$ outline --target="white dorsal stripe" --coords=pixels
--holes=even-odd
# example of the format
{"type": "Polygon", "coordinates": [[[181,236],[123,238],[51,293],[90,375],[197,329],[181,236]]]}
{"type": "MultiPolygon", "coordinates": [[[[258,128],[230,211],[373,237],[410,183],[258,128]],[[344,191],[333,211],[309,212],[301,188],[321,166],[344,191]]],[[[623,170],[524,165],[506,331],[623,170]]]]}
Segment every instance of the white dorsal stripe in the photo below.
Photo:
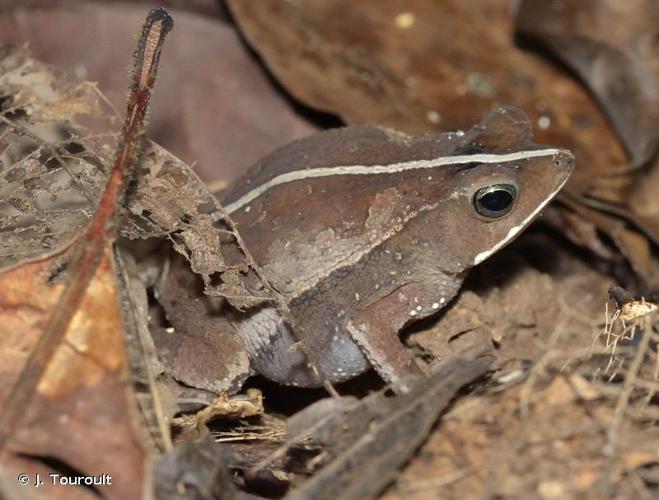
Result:
{"type": "Polygon", "coordinates": [[[225,208],[229,214],[238,210],[269,190],[277,186],[303,179],[323,177],[338,175],[364,175],[389,174],[416,169],[425,169],[454,164],[481,163],[497,163],[522,160],[538,157],[549,156],[564,152],[566,150],[546,148],[546,149],[530,150],[504,154],[476,154],[441,157],[428,160],[420,160],[382,165],[365,166],[361,165],[340,166],[295,170],[279,175],[256,187],[232,203],[228,204],[225,208]]]}

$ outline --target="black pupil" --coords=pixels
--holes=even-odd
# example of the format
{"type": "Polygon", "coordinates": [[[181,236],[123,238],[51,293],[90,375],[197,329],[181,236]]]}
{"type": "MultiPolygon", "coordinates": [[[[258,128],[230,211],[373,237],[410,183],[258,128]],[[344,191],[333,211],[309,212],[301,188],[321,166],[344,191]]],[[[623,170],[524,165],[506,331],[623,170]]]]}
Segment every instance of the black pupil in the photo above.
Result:
{"type": "Polygon", "coordinates": [[[492,212],[500,212],[509,207],[513,200],[512,196],[507,190],[499,189],[501,190],[492,191],[483,195],[480,199],[480,202],[483,207],[492,212]]]}
{"type": "Polygon", "coordinates": [[[496,185],[481,189],[477,192],[475,198],[477,211],[482,215],[490,217],[498,217],[504,215],[511,207],[515,199],[516,191],[513,186],[503,185],[496,185]]]}

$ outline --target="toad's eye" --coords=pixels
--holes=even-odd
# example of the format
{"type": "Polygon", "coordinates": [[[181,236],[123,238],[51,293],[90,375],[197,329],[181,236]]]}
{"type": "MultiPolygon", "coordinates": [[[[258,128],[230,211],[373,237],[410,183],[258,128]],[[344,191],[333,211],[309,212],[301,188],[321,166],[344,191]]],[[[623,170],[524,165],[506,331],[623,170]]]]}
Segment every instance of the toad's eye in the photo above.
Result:
{"type": "Polygon", "coordinates": [[[476,211],[482,216],[493,219],[501,217],[510,211],[517,197],[517,191],[516,187],[510,184],[494,184],[480,189],[473,195],[472,203],[476,211]]]}

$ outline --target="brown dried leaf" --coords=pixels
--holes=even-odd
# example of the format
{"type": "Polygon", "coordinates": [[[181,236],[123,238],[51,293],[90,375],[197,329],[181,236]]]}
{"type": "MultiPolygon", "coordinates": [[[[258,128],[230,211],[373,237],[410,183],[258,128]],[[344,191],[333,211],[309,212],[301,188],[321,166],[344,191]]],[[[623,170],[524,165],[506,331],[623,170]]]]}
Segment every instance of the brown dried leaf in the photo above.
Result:
{"type": "MultiPolygon", "coordinates": [[[[137,312],[146,310],[146,297],[135,304],[136,289],[125,274],[126,266],[112,259],[113,232],[94,218],[88,229],[81,231],[96,210],[115,134],[94,135],[81,124],[98,117],[107,122],[107,115],[91,105],[104,99],[94,89],[67,78],[32,60],[23,50],[2,51],[0,63],[5,65],[2,118],[9,182],[16,183],[17,191],[27,185],[32,191],[0,208],[9,241],[2,242],[8,249],[4,272],[0,276],[3,294],[0,306],[3,316],[1,355],[5,357],[0,374],[7,392],[2,394],[2,442],[5,464],[47,476],[48,467],[70,467],[78,474],[115,476],[114,487],[101,490],[110,497],[141,497],[151,460],[149,445],[167,447],[168,431],[162,424],[166,416],[158,404],[153,372],[138,365],[150,354],[148,345],[132,346],[129,359],[123,340],[147,343],[137,312]],[[53,233],[48,225],[73,206],[80,220],[64,221],[64,229],[52,239],[58,250],[34,261],[43,252],[41,233],[53,233]],[[34,200],[50,187],[38,181],[51,167],[65,180],[52,186],[50,200],[60,202],[55,209],[34,200]],[[80,302],[72,299],[72,316],[60,312],[68,305],[61,297],[75,297],[72,288],[81,292],[80,302]],[[104,254],[99,265],[83,249],[96,248],[104,254]],[[153,394],[135,394],[132,382],[148,387],[153,394]],[[91,269],[90,282],[79,278],[78,269],[91,269]],[[26,135],[31,140],[27,153],[21,139],[26,135]],[[28,249],[21,256],[11,253],[22,246],[28,249]],[[22,168],[26,160],[33,160],[32,170],[22,168]],[[103,460],[93,460],[102,449],[103,460]],[[74,147],[64,148],[73,137],[74,147]]],[[[117,225],[124,235],[135,239],[166,235],[210,286],[212,276],[239,268],[245,273],[251,272],[230,221],[212,195],[188,167],[154,144],[148,144],[140,158],[140,171],[126,194],[126,208],[117,225]],[[229,257],[224,258],[220,242],[229,242],[229,257]]],[[[71,495],[87,495],[86,490],[71,490],[71,495]]],[[[232,273],[231,287],[241,285],[232,273]]],[[[211,367],[221,360],[213,359],[206,364],[211,367]]],[[[108,203],[103,203],[103,213],[108,213],[108,203]]],[[[117,157],[132,157],[130,151],[117,157]]]]}
{"type": "Polygon", "coordinates": [[[653,240],[656,244],[659,240],[655,238],[651,231],[645,234],[629,227],[625,219],[633,221],[635,219],[631,212],[616,208],[610,208],[605,204],[600,203],[591,209],[592,203],[587,200],[581,203],[577,200],[565,196],[560,200],[584,221],[590,224],[596,229],[607,235],[630,264],[634,272],[648,284],[659,283],[659,262],[652,256],[650,245],[653,240]],[[605,212],[610,210],[614,211],[614,215],[605,212]]]}
{"type": "Polygon", "coordinates": [[[380,491],[397,476],[399,469],[425,439],[441,413],[460,388],[484,375],[489,369],[492,359],[485,357],[470,362],[459,358],[449,359],[442,363],[428,380],[418,384],[409,394],[393,398],[383,390],[353,404],[348,403],[314,422],[305,433],[312,441],[322,444],[323,453],[320,460],[313,460],[315,465],[321,467],[310,479],[287,495],[291,499],[329,499],[338,497],[348,499],[375,498],[380,491]]]}
{"type": "Polygon", "coordinates": [[[204,439],[183,443],[168,453],[158,458],[155,464],[155,497],[160,500],[177,500],[182,498],[181,491],[183,489],[187,498],[193,498],[201,500],[207,500],[219,498],[229,500],[246,500],[255,497],[239,492],[231,480],[232,476],[226,465],[226,459],[229,454],[227,449],[213,440],[208,434],[204,439]]]}
{"type": "MultiPolygon", "coordinates": [[[[150,12],[144,25],[131,77],[126,119],[109,176],[95,212],[88,224],[56,253],[43,259],[18,265],[0,274],[3,289],[22,290],[22,294],[9,293],[0,306],[9,317],[18,316],[15,335],[29,344],[24,351],[17,350],[9,333],[2,331],[1,355],[10,359],[1,365],[16,369],[2,374],[11,381],[0,405],[0,452],[3,463],[28,473],[44,491],[59,491],[62,485],[49,474],[39,483],[37,474],[45,465],[65,475],[95,478],[91,484],[106,487],[108,497],[142,496],[149,459],[146,441],[137,422],[137,404],[129,381],[129,368],[124,341],[123,297],[118,290],[113,254],[115,235],[113,223],[126,176],[141,134],[163,40],[173,23],[165,11],[155,10],[150,12]],[[34,313],[32,318],[20,317],[16,310],[27,309],[34,313]],[[140,77],[143,70],[140,64],[149,71],[145,84],[140,77]],[[102,457],[97,457],[99,449],[105,451],[102,457]],[[145,54],[145,45],[154,49],[145,54]]],[[[19,72],[15,81],[6,82],[7,86],[15,85],[6,96],[13,108],[3,110],[3,122],[10,133],[28,133],[40,147],[45,143],[31,128],[47,136],[50,129],[68,129],[65,115],[59,123],[52,123],[58,110],[69,110],[68,101],[61,105],[55,97],[66,92],[56,77],[42,67],[32,73],[54,77],[46,83],[29,78],[30,71],[19,72]],[[42,96],[57,103],[45,113],[40,112],[42,96]],[[50,92],[40,94],[33,91],[48,84],[50,92]],[[30,99],[11,98],[27,94],[30,99]]],[[[87,492],[79,487],[71,490],[73,496],[86,496],[87,492]]],[[[72,106],[71,116],[85,110],[85,106],[72,106]]],[[[30,61],[24,53],[9,51],[8,56],[16,55],[30,61]]],[[[78,483],[68,478],[70,485],[87,486],[87,480],[78,483]]],[[[20,241],[21,231],[14,230],[16,239],[20,241]]],[[[30,227],[30,218],[22,223],[30,227]]]]}
{"type": "MultiPolygon", "coordinates": [[[[312,133],[317,127],[299,115],[277,88],[242,43],[232,27],[217,17],[213,19],[187,12],[171,10],[178,27],[170,35],[167,53],[167,66],[160,71],[158,89],[154,96],[148,131],[152,138],[190,166],[206,181],[212,182],[215,190],[241,175],[249,166],[271,151],[293,140],[312,133]]],[[[124,109],[126,66],[134,50],[134,33],[146,7],[126,2],[48,2],[28,9],[20,2],[0,13],[0,28],[3,43],[28,44],[35,57],[64,69],[84,79],[94,81],[116,108],[124,109]]]]}
{"type": "MultiPolygon", "coordinates": [[[[66,334],[65,342],[60,345],[42,377],[20,423],[15,430],[1,456],[3,463],[15,471],[28,473],[32,479],[37,471],[47,479],[54,459],[76,470],[79,474],[92,476],[111,475],[112,485],[98,487],[110,498],[128,498],[141,496],[148,455],[144,438],[136,426],[137,408],[130,387],[123,335],[123,321],[110,252],[107,248],[103,257],[66,334]]],[[[0,273],[0,374],[3,391],[0,395],[0,406],[4,407],[7,395],[46,324],[65,286],[51,283],[49,279],[58,256],[37,261],[0,273]]],[[[44,480],[44,491],[56,494],[61,487],[44,480]]],[[[82,494],[72,489],[71,495],[82,494]]]]}
{"type": "MultiPolygon", "coordinates": [[[[631,168],[645,165],[658,155],[659,148],[659,78],[659,59],[656,47],[656,28],[659,23],[659,4],[652,0],[637,0],[622,3],[609,0],[568,0],[559,4],[533,0],[526,0],[521,4],[517,20],[517,29],[520,33],[536,39],[572,68],[583,79],[600,102],[629,153],[631,168]]],[[[655,243],[659,245],[659,219],[642,215],[652,211],[656,216],[657,211],[651,208],[655,204],[643,193],[656,192],[659,187],[659,179],[647,172],[640,172],[635,175],[619,176],[618,183],[605,182],[586,194],[617,204],[618,215],[638,228],[655,243]]],[[[610,231],[597,221],[599,215],[592,210],[580,212],[579,217],[593,224],[613,239],[619,249],[630,261],[635,271],[647,281],[653,281],[648,266],[657,267],[657,262],[650,264],[649,250],[639,250],[643,242],[632,243],[631,239],[639,240],[642,236],[634,236],[628,231],[610,231]]],[[[615,221],[611,220],[609,227],[617,227],[615,221]]]]}
{"type": "MultiPolygon", "coordinates": [[[[92,85],[80,82],[31,59],[24,50],[8,49],[0,52],[0,91],[3,113],[0,117],[0,159],[2,163],[0,190],[0,228],[0,268],[17,264],[26,259],[44,254],[69,242],[94,213],[105,179],[116,137],[112,132],[114,119],[102,97],[92,85]],[[56,103],[63,116],[57,120],[41,111],[52,107],[56,103]],[[91,124],[103,133],[95,133],[84,124],[91,124]]],[[[119,221],[119,234],[130,239],[157,237],[169,237],[176,250],[185,255],[194,271],[206,278],[236,266],[249,269],[240,249],[233,248],[227,264],[220,248],[222,240],[235,247],[234,233],[215,197],[190,168],[158,145],[147,143],[141,156],[140,170],[129,193],[119,221]]],[[[259,291],[260,300],[266,293],[259,291]]]]}
{"type": "Polygon", "coordinates": [[[635,0],[624,2],[612,0],[564,0],[560,4],[538,0],[526,0],[521,3],[517,18],[517,30],[542,42],[563,61],[570,65],[587,84],[599,100],[629,152],[632,166],[641,166],[656,154],[659,143],[659,59],[656,47],[657,27],[659,23],[659,4],[654,0],[635,0]]]}
{"type": "Polygon", "coordinates": [[[263,399],[261,391],[253,388],[247,390],[246,395],[241,395],[230,397],[225,393],[218,398],[211,404],[194,414],[188,415],[184,415],[173,420],[173,424],[179,432],[177,439],[178,443],[198,439],[200,435],[208,432],[205,426],[209,422],[216,419],[235,420],[243,419],[264,414],[263,399]]]}
{"type": "Polygon", "coordinates": [[[72,121],[84,113],[91,119],[104,121],[108,131],[112,123],[102,115],[102,101],[93,86],[70,78],[58,72],[54,72],[30,58],[26,51],[0,48],[0,192],[0,268],[14,265],[67,244],[91,217],[105,182],[112,145],[107,136],[101,137],[80,126],[74,130],[72,121]],[[60,114],[58,119],[53,114],[53,108],[60,114]]]}
{"type": "MultiPolygon", "coordinates": [[[[7,50],[0,62],[6,70],[0,82],[5,112],[2,116],[4,148],[2,160],[7,164],[0,190],[15,195],[0,205],[1,252],[0,267],[15,265],[68,244],[85,225],[95,210],[106,176],[115,137],[107,109],[101,109],[103,99],[93,86],[80,83],[33,60],[22,50],[7,50]],[[63,122],[41,112],[55,102],[72,102],[71,94],[81,103],[73,107],[57,106],[64,118],[76,118],[75,122],[63,122]],[[104,133],[94,133],[79,123],[89,123],[93,117],[93,126],[104,133]]],[[[183,163],[155,143],[147,143],[140,158],[140,168],[125,198],[125,206],[118,221],[119,233],[130,239],[165,237],[172,241],[173,247],[188,259],[189,293],[200,293],[201,301],[212,300],[197,289],[201,282],[192,272],[200,274],[209,291],[219,290],[242,308],[268,299],[268,293],[250,267],[237,243],[234,232],[217,201],[197,176],[183,163]],[[248,287],[240,280],[249,280],[248,287]]],[[[250,372],[247,357],[229,330],[220,335],[214,327],[211,331],[190,329],[194,322],[182,325],[174,319],[178,335],[162,335],[163,329],[154,329],[155,341],[168,374],[193,386],[220,392],[229,388],[225,380],[232,379],[234,391],[250,372]],[[218,349],[208,349],[209,343],[218,349]]],[[[156,357],[144,350],[147,335],[135,333],[131,369],[140,387],[155,389],[155,376],[143,356],[156,357]]],[[[139,396],[143,416],[157,442],[162,441],[164,413],[146,394],[139,396]]],[[[141,327],[129,328],[129,317],[139,324],[141,316],[131,309],[125,313],[127,331],[139,332],[141,327]]],[[[67,263],[57,261],[53,265],[53,275],[67,263]]],[[[130,297],[121,303],[130,306],[130,297]]]]}
{"type": "MultiPolygon", "coordinates": [[[[82,84],[33,60],[22,50],[10,50],[0,62],[9,70],[5,73],[7,84],[2,88],[8,108],[4,116],[8,184],[0,189],[16,193],[28,201],[20,203],[13,199],[5,206],[0,206],[0,224],[6,237],[0,238],[0,249],[6,250],[0,265],[16,265],[31,257],[47,253],[43,242],[45,233],[51,246],[60,247],[69,243],[88,221],[95,209],[102,188],[115,139],[106,110],[98,111],[102,98],[92,86],[82,84]],[[38,113],[54,101],[63,102],[73,92],[83,104],[63,118],[74,117],[77,122],[63,123],[38,113]],[[73,153],[58,143],[53,144],[51,130],[64,130],[75,139],[73,153]],[[97,128],[107,127],[105,133],[95,134],[78,123],[88,123],[93,117],[97,128]],[[30,140],[35,145],[27,151],[22,145],[24,130],[33,130],[30,140]],[[59,201],[56,207],[32,202],[43,197],[59,201]],[[78,115],[80,109],[96,111],[98,116],[78,115]],[[47,183],[54,170],[61,182],[47,183]],[[41,151],[54,151],[46,156],[41,151]],[[30,161],[30,169],[22,168],[30,161]]],[[[177,271],[188,274],[185,293],[199,293],[200,301],[190,301],[201,306],[212,299],[204,295],[204,282],[207,290],[223,290],[243,307],[269,298],[237,245],[234,233],[217,201],[197,176],[184,164],[155,143],[146,143],[140,159],[139,170],[125,198],[125,205],[118,220],[118,231],[129,239],[168,238],[174,248],[190,261],[177,271]],[[258,299],[248,290],[258,288],[258,299]],[[250,280],[249,289],[240,279],[250,280]]],[[[172,322],[177,327],[175,335],[165,334],[165,329],[154,326],[155,345],[167,374],[192,386],[219,393],[230,388],[235,391],[250,372],[246,354],[224,322],[214,320],[211,331],[191,328],[205,311],[195,311],[194,321],[181,323],[176,318],[184,313],[173,315],[172,322]],[[226,382],[229,378],[236,384],[229,386],[226,382]]],[[[131,375],[135,378],[137,387],[148,387],[150,392],[138,395],[142,415],[156,442],[163,443],[165,412],[156,400],[156,374],[147,360],[157,361],[143,323],[145,314],[140,315],[134,297],[124,295],[131,287],[127,282],[120,284],[126,331],[131,337],[131,375]]],[[[55,276],[67,262],[54,262],[52,271],[55,276]]]]}

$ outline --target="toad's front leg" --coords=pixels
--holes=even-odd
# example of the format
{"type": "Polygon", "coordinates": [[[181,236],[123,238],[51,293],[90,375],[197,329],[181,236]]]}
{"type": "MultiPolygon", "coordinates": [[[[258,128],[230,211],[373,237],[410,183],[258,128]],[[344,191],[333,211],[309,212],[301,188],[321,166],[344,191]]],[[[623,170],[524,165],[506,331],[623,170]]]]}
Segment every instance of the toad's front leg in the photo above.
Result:
{"type": "Polygon", "coordinates": [[[358,344],[373,367],[384,380],[390,383],[396,392],[407,392],[413,382],[425,376],[425,372],[414,359],[411,353],[400,341],[398,332],[410,320],[431,315],[439,309],[449,298],[437,296],[436,288],[424,283],[408,283],[361,309],[353,311],[347,325],[347,329],[354,341],[358,344]]]}

